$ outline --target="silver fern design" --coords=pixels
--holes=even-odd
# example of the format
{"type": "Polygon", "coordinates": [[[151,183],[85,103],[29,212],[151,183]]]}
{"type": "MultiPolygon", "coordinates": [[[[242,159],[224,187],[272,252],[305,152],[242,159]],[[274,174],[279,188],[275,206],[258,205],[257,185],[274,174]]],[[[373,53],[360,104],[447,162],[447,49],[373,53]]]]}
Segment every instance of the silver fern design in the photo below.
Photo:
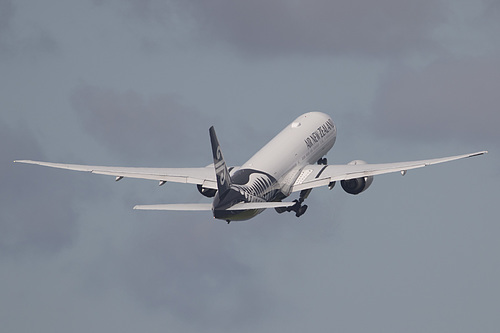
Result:
{"type": "Polygon", "coordinates": [[[280,189],[279,185],[275,178],[268,174],[261,171],[250,169],[242,169],[235,172],[236,173],[232,176],[233,188],[237,189],[245,198],[246,200],[254,202],[257,201],[269,201],[276,197],[280,189]]]}

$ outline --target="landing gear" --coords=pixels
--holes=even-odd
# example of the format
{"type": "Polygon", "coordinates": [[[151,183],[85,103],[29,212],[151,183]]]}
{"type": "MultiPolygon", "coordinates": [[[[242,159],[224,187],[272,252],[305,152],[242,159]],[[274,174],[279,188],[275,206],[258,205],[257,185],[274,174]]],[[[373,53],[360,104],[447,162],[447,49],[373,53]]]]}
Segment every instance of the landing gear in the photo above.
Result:
{"type": "Polygon", "coordinates": [[[303,215],[306,211],[308,207],[307,205],[303,205],[299,207],[297,212],[296,213],[296,217],[299,217],[303,215]]]}
{"type": "Polygon", "coordinates": [[[318,165],[327,165],[327,159],[326,157],[324,158],[320,158],[317,162],[318,165]]]}
{"type": "Polygon", "coordinates": [[[303,215],[306,211],[308,207],[307,205],[302,205],[303,200],[294,200],[295,204],[292,206],[288,207],[281,211],[278,211],[278,213],[281,213],[287,211],[287,212],[291,212],[291,211],[295,212],[296,217],[299,217],[303,215]]]}
{"type": "MultiPolygon", "coordinates": [[[[310,193],[311,193],[312,189],[305,189],[300,192],[299,198],[298,200],[294,200],[295,204],[293,206],[287,207],[283,207],[275,208],[276,211],[281,214],[281,213],[286,212],[295,212],[296,217],[299,217],[303,215],[306,211],[308,207],[307,205],[303,205],[304,200],[307,198],[310,193]]],[[[317,162],[318,165],[327,165],[327,159],[325,156],[324,158],[320,158],[317,162]]],[[[335,183],[335,182],[330,183],[331,187],[332,189],[335,183]]]]}
{"type": "Polygon", "coordinates": [[[312,189],[305,189],[307,190],[302,190],[300,193],[299,199],[298,200],[294,200],[295,204],[292,206],[286,208],[286,211],[291,212],[291,211],[295,212],[296,217],[299,217],[303,215],[306,211],[308,207],[307,205],[302,205],[302,204],[306,198],[307,198],[310,193],[312,189]]]}

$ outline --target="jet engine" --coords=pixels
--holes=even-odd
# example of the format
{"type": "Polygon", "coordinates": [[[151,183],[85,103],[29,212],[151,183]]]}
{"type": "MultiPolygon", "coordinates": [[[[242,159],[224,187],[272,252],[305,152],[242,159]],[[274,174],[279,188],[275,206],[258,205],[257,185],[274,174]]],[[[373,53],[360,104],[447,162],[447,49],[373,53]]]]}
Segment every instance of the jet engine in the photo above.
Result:
{"type": "Polygon", "coordinates": [[[202,185],[198,184],[197,187],[199,192],[203,195],[210,198],[215,196],[215,195],[217,191],[216,189],[212,189],[203,187],[202,185]]]}
{"type": "MultiPolygon", "coordinates": [[[[368,176],[352,179],[346,180],[342,180],[341,183],[342,188],[348,193],[351,194],[356,195],[366,190],[371,185],[373,180],[373,176],[368,176]]],[[[366,162],[361,160],[354,160],[347,164],[350,165],[366,164],[366,162]]]]}

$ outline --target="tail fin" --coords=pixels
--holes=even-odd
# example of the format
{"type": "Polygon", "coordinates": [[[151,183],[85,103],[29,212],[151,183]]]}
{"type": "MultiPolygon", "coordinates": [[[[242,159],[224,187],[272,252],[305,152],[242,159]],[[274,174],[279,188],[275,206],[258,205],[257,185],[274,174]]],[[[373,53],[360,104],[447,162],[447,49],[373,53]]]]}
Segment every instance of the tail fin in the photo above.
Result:
{"type": "Polygon", "coordinates": [[[213,125],[209,130],[213,156],[216,176],[217,180],[217,185],[219,194],[222,194],[229,190],[231,185],[231,180],[226,164],[224,160],[218,140],[213,125]]]}

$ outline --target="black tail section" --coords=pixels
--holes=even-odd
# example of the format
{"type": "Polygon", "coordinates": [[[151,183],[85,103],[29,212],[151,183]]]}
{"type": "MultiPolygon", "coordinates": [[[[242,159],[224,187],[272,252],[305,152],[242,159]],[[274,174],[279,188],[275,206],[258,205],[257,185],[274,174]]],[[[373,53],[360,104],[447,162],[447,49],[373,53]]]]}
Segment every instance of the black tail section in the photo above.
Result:
{"type": "Polygon", "coordinates": [[[226,164],[224,160],[218,140],[213,125],[209,130],[213,156],[214,162],[215,171],[217,180],[217,185],[219,194],[222,194],[229,190],[231,185],[231,180],[226,164]]]}

